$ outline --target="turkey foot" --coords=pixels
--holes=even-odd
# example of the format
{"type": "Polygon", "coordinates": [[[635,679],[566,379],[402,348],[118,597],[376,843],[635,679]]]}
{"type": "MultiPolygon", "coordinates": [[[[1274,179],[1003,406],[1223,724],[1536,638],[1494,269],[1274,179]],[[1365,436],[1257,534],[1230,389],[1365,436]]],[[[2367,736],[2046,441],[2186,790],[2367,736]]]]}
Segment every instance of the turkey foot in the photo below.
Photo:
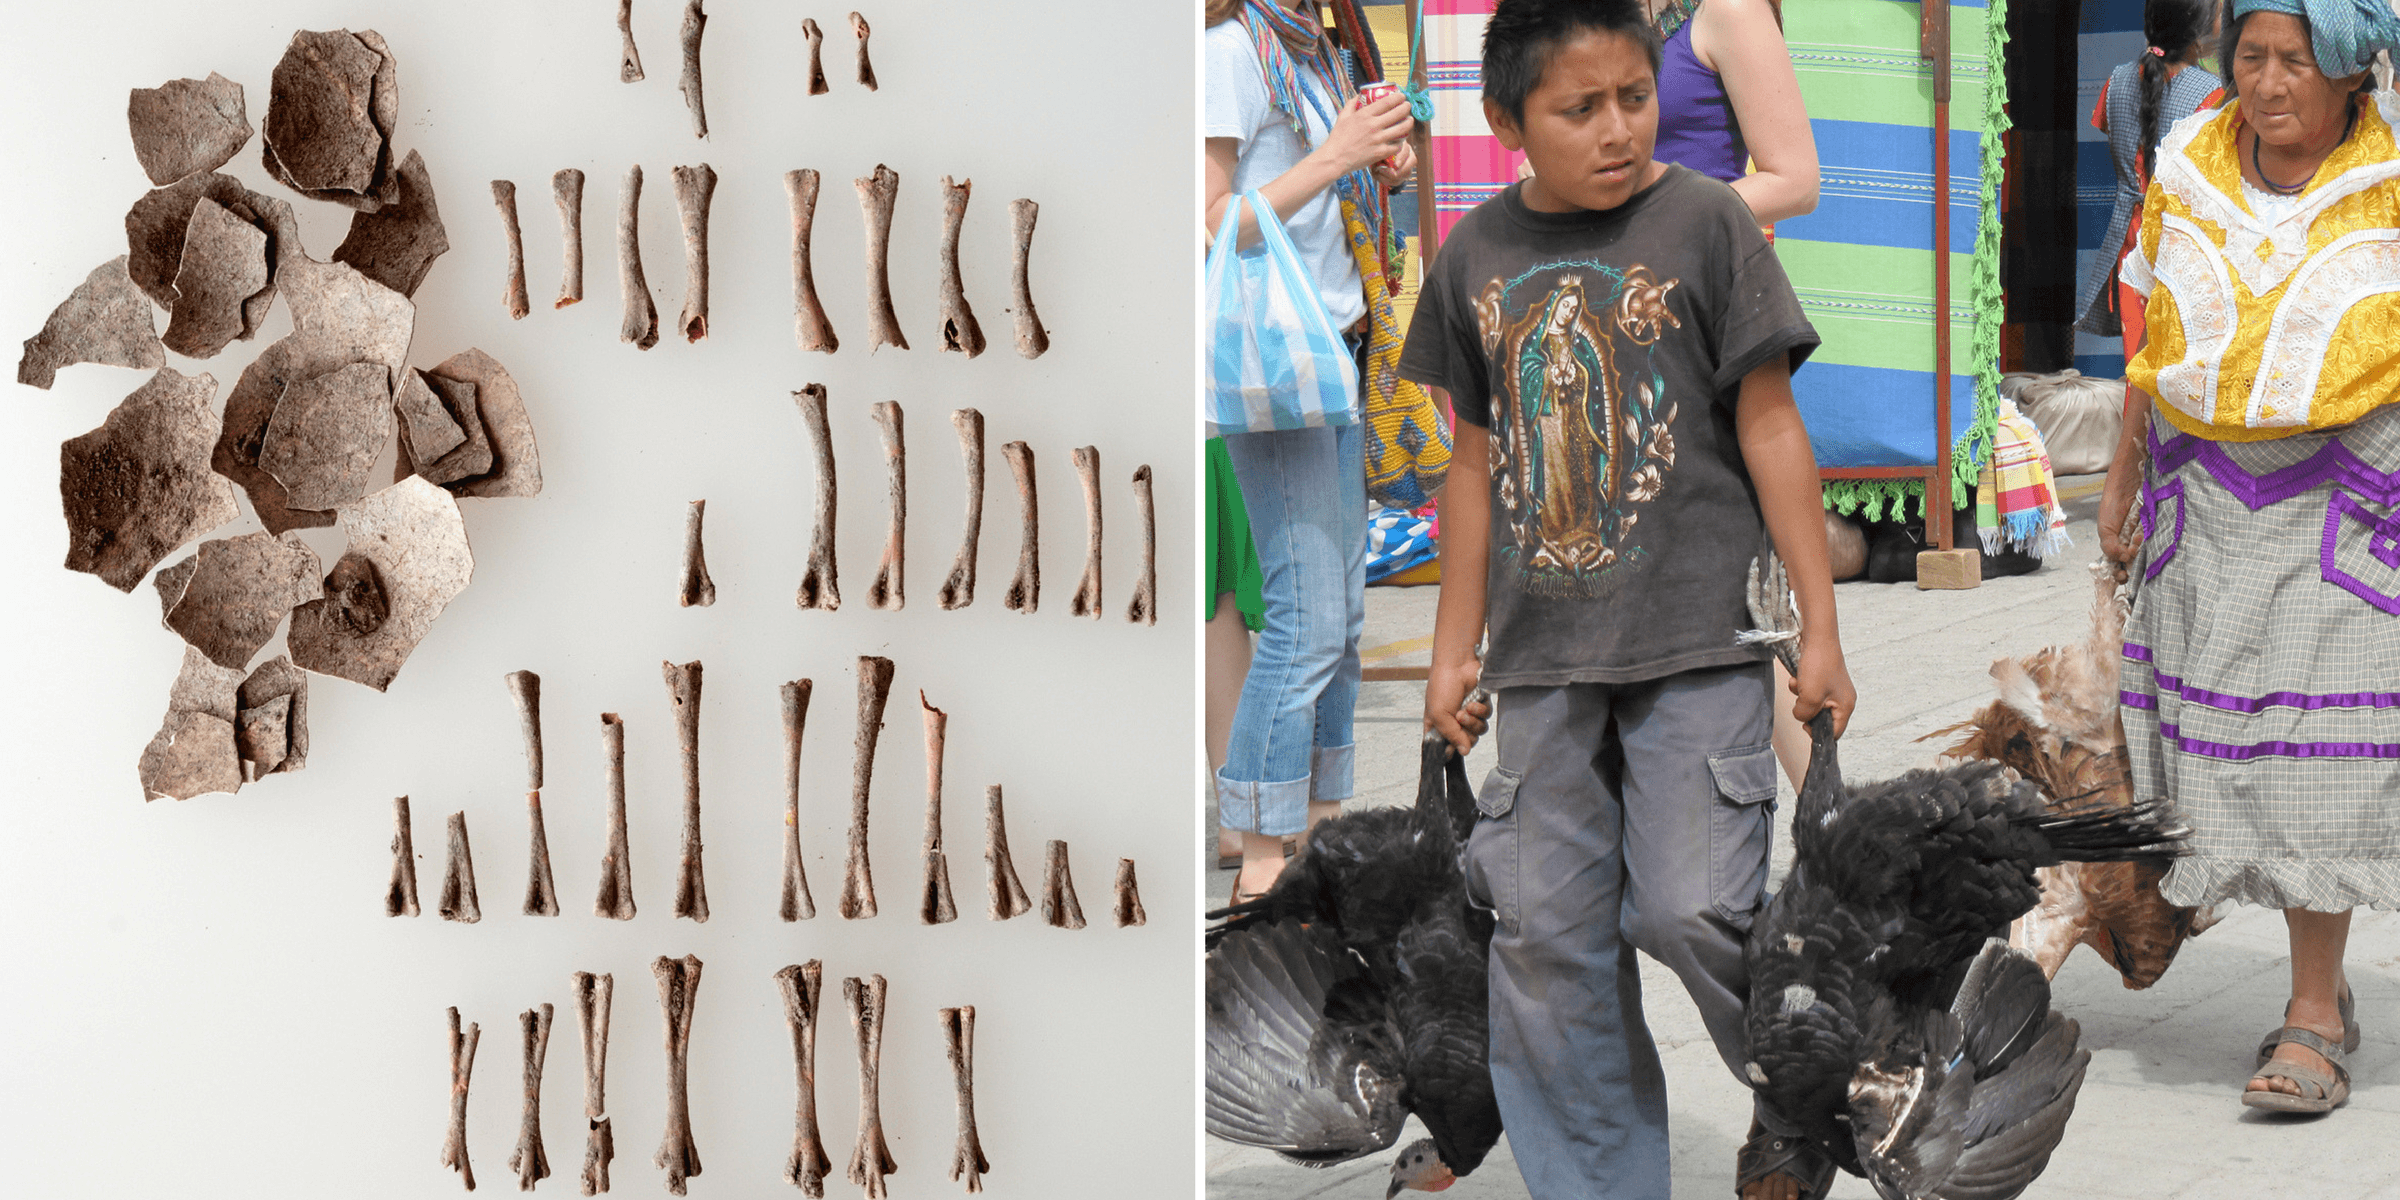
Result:
{"type": "Polygon", "coordinates": [[[981,1148],[975,1122],[972,1086],[972,1060],[975,1011],[972,1005],[939,1010],[946,1041],[948,1057],[953,1070],[957,1096],[958,1127],[957,1142],[950,1178],[956,1183],[963,1175],[968,1193],[981,1193],[981,1176],[989,1171],[990,1165],[981,1148]]]}
{"type": "Polygon", "coordinates": [[[618,25],[622,39],[620,70],[621,82],[630,83],[639,81],[645,78],[631,28],[631,12],[632,0],[619,0],[618,25]]]}
{"type": "Polygon", "coordinates": [[[1038,216],[1038,206],[1033,200],[1020,198],[1011,202],[1011,212],[1014,231],[1013,274],[1013,309],[1016,347],[1021,356],[1028,359],[1039,358],[1048,348],[1048,337],[1035,309],[1029,286],[1029,259],[1031,238],[1038,216]]]}
{"type": "Polygon", "coordinates": [[[622,188],[618,228],[619,269],[623,308],[619,339],[645,351],[655,346],[659,338],[657,312],[647,287],[640,256],[638,222],[639,205],[643,174],[637,163],[629,168],[622,188]]]}
{"type": "Polygon", "coordinates": [[[867,224],[866,266],[869,307],[871,351],[887,344],[904,350],[910,348],[898,325],[892,304],[888,278],[888,251],[893,210],[899,179],[898,174],[879,162],[871,176],[855,179],[854,184],[867,224]]]}
{"type": "Polygon", "coordinates": [[[1002,788],[996,784],[987,787],[987,832],[986,861],[990,920],[1006,920],[1030,911],[1031,902],[1014,867],[1005,828],[1002,788]]]}
{"type": "Polygon", "coordinates": [[[604,749],[605,779],[608,796],[608,847],[601,865],[601,879],[595,903],[595,915],[620,920],[631,920],[636,914],[630,871],[629,844],[627,828],[623,722],[616,713],[602,713],[601,718],[604,749]]]}
{"type": "Polygon", "coordinates": [[[480,917],[465,815],[463,809],[450,815],[447,824],[447,857],[443,889],[438,911],[443,918],[462,923],[476,923],[480,917]]]}
{"type": "Polygon", "coordinates": [[[545,1003],[521,1013],[523,1068],[523,1101],[519,1140],[507,1165],[518,1173],[521,1191],[532,1191],[539,1180],[550,1177],[551,1172],[540,1132],[540,1086],[554,1010],[552,1005],[545,1003]]]}
{"type": "Polygon", "coordinates": [[[1120,928],[1146,924],[1146,913],[1139,897],[1134,859],[1120,858],[1115,879],[1115,923],[1120,928]]]}
{"type": "Polygon", "coordinates": [[[702,0],[688,0],[680,28],[682,67],[678,86],[691,113],[695,136],[704,140],[709,135],[704,108],[700,52],[703,31],[707,18],[702,9],[702,0]]]}
{"type": "Polygon", "coordinates": [[[858,1037],[861,1111],[859,1138],[848,1166],[848,1179],[864,1188],[867,1198],[886,1197],[885,1177],[898,1171],[885,1140],[879,1110],[879,1057],[887,990],[884,976],[871,974],[864,983],[856,976],[844,979],[844,992],[858,1037]]]}
{"type": "Polygon", "coordinates": [[[702,688],[702,663],[694,661],[679,665],[663,661],[662,671],[675,713],[684,789],[682,843],[675,892],[674,915],[705,923],[710,917],[703,874],[700,821],[699,742],[699,710],[702,688]]]}
{"type": "Polygon", "coordinates": [[[386,913],[389,917],[418,916],[420,912],[408,796],[399,796],[394,801],[395,831],[392,847],[394,862],[391,880],[387,890],[386,913]]]}
{"type": "Polygon", "coordinates": [[[686,1195],[686,1178],[703,1173],[691,1128],[688,1097],[688,1064],[692,1019],[703,963],[689,954],[680,960],[660,956],[651,966],[658,983],[668,1061],[666,1126],[661,1146],[654,1158],[654,1165],[667,1171],[667,1190],[674,1195],[686,1195]]]}
{"type": "Polygon", "coordinates": [[[688,503],[682,579],[678,595],[679,605],[685,607],[714,605],[715,590],[705,564],[703,531],[705,500],[693,500],[688,503]]]}
{"type": "Polygon", "coordinates": [[[521,229],[516,201],[516,187],[510,180],[492,180],[491,191],[496,205],[502,217],[508,250],[507,273],[504,290],[504,303],[513,319],[522,319],[529,311],[521,229]]]}
{"type": "Polygon", "coordinates": [[[581,1194],[589,1196],[609,1191],[608,1168],[614,1153],[611,1123],[605,1111],[605,1068],[614,975],[577,972],[573,975],[584,1069],[583,1094],[588,1131],[586,1157],[581,1179],[581,1194]]]}
{"type": "Polygon", "coordinates": [[[940,605],[945,611],[968,607],[973,602],[983,499],[984,469],[983,417],[977,409],[964,408],[953,412],[952,421],[959,435],[966,476],[966,506],[962,542],[952,569],[941,590],[940,605]]]}
{"type": "Polygon", "coordinates": [[[905,456],[902,410],[896,402],[882,401],[872,406],[871,413],[878,426],[886,459],[890,514],[890,525],[877,576],[871,585],[868,597],[871,607],[881,610],[896,610],[904,607],[904,534],[906,519],[905,456]]]}
{"type": "Polygon", "coordinates": [[[944,747],[946,735],[946,713],[931,705],[920,690],[920,703],[924,722],[928,796],[924,838],[924,884],[921,897],[921,922],[928,925],[952,922],[957,917],[942,845],[941,820],[941,799],[944,747]]]}
{"type": "Polygon", "coordinates": [[[479,1026],[469,1022],[462,1037],[459,1010],[454,1006],[447,1009],[451,1080],[450,1119],[440,1164],[461,1174],[465,1190],[474,1191],[475,1183],[466,1143],[466,1114],[473,1062],[479,1040],[479,1026]]]}
{"type": "Polygon", "coordinates": [[[803,679],[784,683],[781,690],[785,745],[786,802],[784,816],[783,853],[783,880],[780,917],[787,922],[814,918],[815,910],[807,880],[798,832],[799,783],[802,739],[807,711],[813,688],[812,680],[803,679]]]}
{"type": "Polygon", "coordinates": [[[869,25],[860,14],[854,11],[847,16],[857,40],[857,82],[872,92],[879,89],[870,59],[868,46],[870,33],[869,25]]]}
{"type": "Polygon", "coordinates": [[[525,915],[555,916],[559,913],[539,796],[543,783],[543,762],[540,717],[540,678],[531,671],[520,670],[507,675],[504,679],[518,708],[527,757],[530,840],[528,886],[522,910],[525,915]]]}
{"type": "Polygon", "coordinates": [[[822,64],[821,50],[823,38],[822,30],[812,18],[805,18],[802,23],[802,31],[809,43],[809,78],[808,95],[825,95],[829,90],[822,64]]]}
{"type": "Polygon", "coordinates": [[[831,1165],[820,1136],[816,1106],[814,1058],[821,994],[822,969],[820,961],[813,959],[803,964],[785,966],[774,975],[781,989],[786,1021],[794,1046],[797,1088],[794,1141],[783,1178],[809,1197],[822,1199],[831,1165]]]}
{"type": "Polygon", "coordinates": [[[945,351],[964,352],[970,359],[982,353],[987,343],[964,295],[958,260],[958,242],[971,192],[971,181],[953,183],[950,176],[940,179],[944,200],[944,230],[940,247],[941,268],[940,293],[943,347],[945,351]]]}
{"type": "Polygon", "coordinates": [[[887,658],[863,655],[858,661],[858,722],[854,745],[854,767],[845,879],[839,910],[844,919],[872,918],[877,912],[867,849],[869,795],[874,755],[893,673],[893,662],[887,658]]]}
{"type": "Polygon", "coordinates": [[[1142,541],[1143,553],[1141,569],[1127,613],[1128,622],[1155,626],[1156,622],[1156,528],[1151,466],[1144,464],[1138,467],[1131,480],[1143,532],[1142,541]]]}
{"type": "Polygon", "coordinates": [[[1083,929],[1086,923],[1076,896],[1069,869],[1067,843],[1054,839],[1047,842],[1043,887],[1042,914],[1045,922],[1055,927],[1070,929],[1083,929]]]}
{"type": "Polygon", "coordinates": [[[1034,465],[1030,448],[1022,440],[1003,444],[1002,452],[1012,471],[1021,508],[1021,536],[1020,553],[1015,575],[1004,599],[1004,606],[1011,610],[1030,614],[1037,610],[1040,590],[1038,558],[1039,524],[1034,465]]]}
{"type": "Polygon", "coordinates": [[[1094,446],[1076,447],[1072,452],[1073,463],[1078,473],[1087,512],[1087,558],[1077,589],[1070,601],[1070,613],[1075,616],[1101,617],[1102,599],[1101,565],[1102,557],[1102,516],[1098,477],[1099,457],[1094,446]]]}
{"type": "Polygon", "coordinates": [[[676,193],[685,254],[686,290],[678,327],[690,343],[708,337],[709,286],[708,233],[710,207],[718,177],[706,162],[694,167],[674,166],[671,173],[676,193]]]}
{"type": "Polygon", "coordinates": [[[812,439],[817,468],[814,526],[807,567],[796,594],[796,605],[803,609],[839,610],[840,602],[835,546],[836,476],[827,415],[827,392],[822,384],[811,383],[793,394],[812,439]]]}
{"type": "Polygon", "coordinates": [[[786,172],[785,181],[792,212],[792,265],[796,339],[801,350],[834,353],[838,348],[838,341],[814,288],[810,248],[815,207],[819,188],[819,173],[812,169],[798,169],[786,172]]]}
{"type": "Polygon", "coordinates": [[[564,308],[583,300],[583,252],[581,226],[582,191],[586,176],[580,169],[568,168],[556,172],[553,177],[554,199],[560,214],[562,245],[562,279],[560,293],[553,308],[564,308]]]}

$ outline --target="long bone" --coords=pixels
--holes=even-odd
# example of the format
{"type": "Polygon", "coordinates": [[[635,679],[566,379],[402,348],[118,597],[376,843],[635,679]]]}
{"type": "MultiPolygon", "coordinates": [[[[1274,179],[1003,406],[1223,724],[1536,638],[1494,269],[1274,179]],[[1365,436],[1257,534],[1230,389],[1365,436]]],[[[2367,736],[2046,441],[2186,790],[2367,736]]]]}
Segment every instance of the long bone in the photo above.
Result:
{"type": "Polygon", "coordinates": [[[618,13],[618,25],[622,39],[620,67],[620,80],[628,84],[645,78],[631,28],[631,14],[632,0],[619,0],[618,13]]]}
{"type": "Polygon", "coordinates": [[[552,1004],[545,1003],[521,1013],[523,1072],[523,1096],[519,1141],[507,1165],[518,1173],[521,1191],[532,1191],[539,1180],[550,1177],[551,1172],[540,1130],[540,1096],[541,1080],[554,1013],[552,1004]]]}
{"type": "Polygon", "coordinates": [[[871,413],[879,429],[886,460],[890,521],[877,575],[870,587],[868,598],[871,607],[881,610],[897,610],[904,607],[906,496],[905,446],[903,432],[903,413],[897,402],[881,401],[872,406],[871,413]]]}
{"type": "Polygon", "coordinates": [[[512,180],[491,180],[491,193],[502,218],[508,253],[504,294],[504,303],[512,319],[523,319],[529,310],[521,227],[516,200],[516,188],[512,180]]]}
{"type": "Polygon", "coordinates": [[[876,973],[863,982],[857,977],[844,978],[844,990],[859,1046],[861,1114],[859,1136],[848,1166],[849,1181],[861,1186],[870,1200],[887,1196],[885,1177],[898,1171],[884,1136],[879,1107],[879,1059],[887,990],[885,978],[876,973]]]}
{"type": "Polygon", "coordinates": [[[408,796],[398,796],[394,801],[395,831],[392,847],[394,862],[391,880],[387,889],[386,915],[415,917],[420,914],[408,796]]]}
{"type": "Polygon", "coordinates": [[[993,920],[1006,920],[1029,911],[1032,905],[1015,869],[1006,833],[1002,789],[1000,785],[994,784],[987,787],[986,826],[986,853],[989,917],[993,920]]]}
{"type": "Polygon", "coordinates": [[[674,710],[681,757],[684,798],[683,805],[682,846],[675,889],[674,915],[705,923],[710,916],[703,873],[700,819],[699,742],[699,711],[702,692],[702,664],[697,660],[682,664],[662,661],[662,671],[674,710]]]}
{"type": "Polygon", "coordinates": [[[481,920],[465,815],[462,810],[449,815],[447,826],[447,854],[443,889],[438,911],[443,918],[462,923],[474,923],[481,920]]]}
{"type": "Polygon", "coordinates": [[[1157,620],[1156,601],[1156,529],[1152,471],[1148,464],[1141,464],[1133,475],[1132,484],[1142,530],[1142,565],[1127,612],[1128,622],[1155,626],[1157,620]]]}
{"type": "Polygon", "coordinates": [[[466,1142],[466,1115],[473,1063],[479,1040],[479,1025],[469,1022],[462,1037],[459,1010],[454,1005],[447,1010],[451,1081],[450,1096],[450,1119],[441,1158],[441,1165],[460,1173],[466,1191],[474,1191],[475,1183],[466,1142]]]}
{"type": "Polygon", "coordinates": [[[947,714],[931,705],[921,690],[920,701],[924,725],[927,772],[927,806],[923,849],[924,877],[920,907],[921,923],[929,925],[955,921],[957,916],[942,843],[942,795],[943,763],[947,714]]]}
{"type": "Polygon", "coordinates": [[[676,166],[670,170],[676,194],[685,255],[686,292],[677,327],[690,343],[708,337],[709,287],[708,241],[710,208],[718,176],[705,161],[695,167],[676,166]]]}
{"type": "Polygon", "coordinates": [[[810,383],[792,394],[811,436],[816,463],[816,484],[814,528],[807,566],[796,594],[796,605],[803,609],[839,610],[840,602],[835,545],[835,525],[837,502],[835,466],[827,416],[827,392],[822,384],[810,383]]]}
{"type": "Polygon", "coordinates": [[[1115,922],[1119,928],[1146,924],[1146,914],[1139,896],[1134,859],[1120,858],[1115,879],[1115,922]]]}
{"type": "Polygon", "coordinates": [[[898,325],[891,299],[888,275],[888,255],[892,217],[899,180],[898,174],[879,162],[872,175],[853,180],[867,226],[866,269],[869,310],[871,352],[887,344],[904,350],[910,348],[898,325]]]}
{"type": "Polygon", "coordinates": [[[893,674],[891,659],[866,655],[858,659],[858,722],[854,745],[853,784],[844,887],[838,907],[845,920],[873,917],[877,911],[868,852],[869,797],[874,755],[893,674]]]}
{"type": "Polygon", "coordinates": [[[806,963],[786,966],[774,975],[781,989],[785,1018],[794,1046],[797,1092],[793,1147],[782,1178],[808,1196],[821,1200],[831,1165],[821,1138],[816,1105],[815,1052],[822,987],[822,964],[813,958],[806,963]]]}
{"type": "Polygon", "coordinates": [[[1087,554],[1085,566],[1070,605],[1071,615],[1100,619],[1102,606],[1102,514],[1098,475],[1099,457],[1095,447],[1076,447],[1070,454],[1079,477],[1087,514],[1087,554]]]}
{"type": "Polygon", "coordinates": [[[583,300],[583,249],[581,223],[582,193],[586,175],[580,169],[566,168],[553,175],[553,194],[560,215],[562,244],[562,276],[560,293],[553,308],[563,308],[583,300]]]}
{"type": "Polygon", "coordinates": [[[868,43],[871,30],[865,19],[857,12],[848,13],[848,20],[857,39],[857,82],[872,92],[879,89],[869,55],[868,43]]]}
{"type": "Polygon", "coordinates": [[[695,956],[688,955],[679,960],[661,956],[653,961],[652,970],[658,983],[668,1061],[667,1082],[667,1115],[664,1135],[653,1164],[667,1171],[667,1189],[673,1195],[686,1195],[686,1178],[703,1173],[691,1126],[688,1096],[688,1070],[691,1028],[703,963],[695,956]]]}
{"type": "Polygon", "coordinates": [[[958,260],[959,238],[971,192],[971,180],[954,183],[949,175],[941,178],[944,203],[944,230],[940,246],[941,273],[940,284],[943,350],[965,353],[970,359],[982,353],[986,345],[984,336],[964,295],[958,260]]]}
{"type": "Polygon", "coordinates": [[[559,911],[546,838],[540,792],[543,786],[543,754],[540,721],[540,677],[531,671],[519,670],[504,677],[519,712],[528,768],[529,858],[528,885],[522,908],[524,915],[557,916],[559,911]]]}
{"type": "Polygon", "coordinates": [[[799,785],[802,737],[813,684],[808,678],[783,683],[781,690],[785,743],[786,801],[784,815],[782,896],[779,916],[787,922],[813,918],[816,914],[806,875],[798,831],[799,815],[799,785]]]}
{"type": "Polygon", "coordinates": [[[981,1193],[981,1176],[990,1171],[990,1165],[982,1150],[975,1121],[972,1082],[972,1065],[975,1010],[972,1006],[940,1009],[940,1018],[954,1075],[958,1121],[957,1141],[950,1176],[954,1183],[964,1178],[967,1193],[981,1193]]]}
{"type": "Polygon", "coordinates": [[[1081,929],[1087,925],[1079,904],[1069,870],[1067,843],[1062,840],[1053,839],[1047,842],[1043,889],[1042,911],[1045,922],[1058,928],[1081,929]]]}
{"type": "Polygon", "coordinates": [[[952,422],[959,436],[966,477],[966,495],[962,542],[951,571],[940,592],[940,606],[947,611],[971,606],[974,595],[984,487],[984,426],[982,414],[974,408],[962,408],[952,413],[952,422]]]}
{"type": "Polygon", "coordinates": [[[809,43],[809,78],[808,95],[825,95],[829,89],[823,68],[821,51],[823,39],[822,31],[813,18],[804,18],[801,26],[803,34],[809,43]]]}
{"type": "Polygon", "coordinates": [[[702,9],[702,0],[688,0],[680,27],[682,66],[678,86],[691,113],[695,136],[704,139],[709,135],[704,105],[700,53],[703,30],[708,18],[702,9]]]}
{"type": "Polygon", "coordinates": [[[595,902],[595,915],[620,920],[631,920],[636,914],[630,868],[629,842],[627,828],[623,722],[617,713],[602,713],[601,717],[608,810],[607,814],[608,846],[601,865],[600,882],[595,902]]]}
{"type": "Polygon", "coordinates": [[[573,975],[584,1070],[583,1094],[587,1127],[587,1152],[581,1179],[581,1194],[588,1196],[609,1191],[608,1169],[614,1153],[612,1123],[607,1114],[605,1100],[605,1073],[609,1022],[613,991],[613,975],[578,972],[573,975]]]}
{"type": "Polygon", "coordinates": [[[706,500],[688,501],[682,576],[678,597],[679,606],[685,607],[714,605],[715,589],[705,563],[703,527],[706,500]]]}
{"type": "Polygon", "coordinates": [[[639,204],[643,178],[641,167],[637,164],[629,167],[622,187],[618,226],[619,271],[623,306],[620,339],[644,351],[654,347],[660,338],[656,308],[648,290],[640,257],[639,238],[639,204]]]}
{"type": "Polygon", "coordinates": [[[834,353],[838,348],[838,340],[814,288],[811,255],[813,216],[818,194],[820,178],[816,170],[803,168],[789,171],[784,176],[792,214],[792,262],[795,336],[801,350],[834,353]]]}
{"type": "Polygon", "coordinates": [[[1020,502],[1021,520],[1020,553],[1014,577],[1004,599],[1004,606],[1011,610],[1030,614],[1037,611],[1040,591],[1038,499],[1033,458],[1029,447],[1023,440],[1003,444],[1002,453],[1011,469],[1020,502]]]}
{"type": "Polygon", "coordinates": [[[1029,285],[1029,260],[1031,239],[1038,217],[1038,204],[1029,199],[1020,198],[1012,201],[1010,207],[1014,236],[1012,289],[1015,345],[1021,356],[1028,359],[1039,358],[1049,347],[1048,335],[1036,312],[1029,285]]]}

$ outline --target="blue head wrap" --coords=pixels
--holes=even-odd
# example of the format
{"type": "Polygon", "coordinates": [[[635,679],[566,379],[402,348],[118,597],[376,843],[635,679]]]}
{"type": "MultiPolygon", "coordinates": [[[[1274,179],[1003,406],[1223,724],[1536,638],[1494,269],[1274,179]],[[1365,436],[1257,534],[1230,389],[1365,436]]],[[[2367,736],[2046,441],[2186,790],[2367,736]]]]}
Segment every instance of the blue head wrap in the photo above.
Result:
{"type": "Polygon", "coordinates": [[[2400,20],[2382,0],[2234,0],[2232,15],[2235,21],[2252,12],[2275,12],[2305,18],[2312,34],[2312,49],[2320,71],[2330,78],[2343,78],[2368,70],[2377,51],[2400,51],[2400,20]]]}

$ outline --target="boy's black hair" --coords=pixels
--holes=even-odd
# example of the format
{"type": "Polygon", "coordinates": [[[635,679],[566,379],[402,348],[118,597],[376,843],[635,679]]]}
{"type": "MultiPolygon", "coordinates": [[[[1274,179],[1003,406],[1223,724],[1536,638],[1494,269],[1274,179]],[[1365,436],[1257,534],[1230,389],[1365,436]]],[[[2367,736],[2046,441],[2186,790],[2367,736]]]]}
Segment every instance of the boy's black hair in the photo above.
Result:
{"type": "Polygon", "coordinates": [[[1602,31],[1630,38],[1643,48],[1655,78],[1661,64],[1662,41],[1640,0],[1500,0],[1485,30],[1482,66],[1482,95],[1494,101],[1516,121],[1522,123],[1525,98],[1538,85],[1555,47],[1584,32],[1602,31]]]}

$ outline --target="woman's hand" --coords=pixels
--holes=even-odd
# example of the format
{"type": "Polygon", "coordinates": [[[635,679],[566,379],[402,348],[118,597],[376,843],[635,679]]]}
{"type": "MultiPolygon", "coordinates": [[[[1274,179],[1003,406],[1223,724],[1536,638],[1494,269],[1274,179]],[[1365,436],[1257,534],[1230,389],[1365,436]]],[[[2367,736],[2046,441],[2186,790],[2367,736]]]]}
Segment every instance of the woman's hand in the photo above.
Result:
{"type": "Polygon", "coordinates": [[[2147,401],[2129,388],[2120,440],[2108,470],[2097,515],[2098,532],[2104,556],[2114,562],[2131,564],[2141,545],[2139,538],[2128,540],[2121,535],[2143,483],[2148,413],[2147,401]]]}
{"type": "Polygon", "coordinates": [[[1368,167],[1403,150],[1415,123],[1406,99],[1395,92],[1369,104],[1348,106],[1337,118],[1325,140],[1311,155],[1326,158],[1340,174],[1368,167]]]}
{"type": "Polygon", "coordinates": [[[1425,702],[1425,728],[1440,734],[1463,756],[1469,752],[1486,729],[1491,705],[1481,702],[1471,704],[1467,702],[1479,682],[1480,662],[1471,657],[1459,663],[1436,663],[1429,671],[1425,702]]]}
{"type": "Polygon", "coordinates": [[[1830,708],[1833,712],[1833,734],[1838,738],[1845,730],[1856,703],[1856,691],[1848,674],[1838,638],[1811,639],[1804,634],[1802,638],[1799,673],[1792,677],[1789,687],[1796,700],[1792,711],[1795,718],[1805,723],[1821,709],[1830,708]]]}
{"type": "Polygon", "coordinates": [[[1389,160],[1378,160],[1371,169],[1374,177],[1385,190],[1394,191],[1402,187],[1415,175],[1416,161],[1412,145],[1404,141],[1397,155],[1389,160]]]}

